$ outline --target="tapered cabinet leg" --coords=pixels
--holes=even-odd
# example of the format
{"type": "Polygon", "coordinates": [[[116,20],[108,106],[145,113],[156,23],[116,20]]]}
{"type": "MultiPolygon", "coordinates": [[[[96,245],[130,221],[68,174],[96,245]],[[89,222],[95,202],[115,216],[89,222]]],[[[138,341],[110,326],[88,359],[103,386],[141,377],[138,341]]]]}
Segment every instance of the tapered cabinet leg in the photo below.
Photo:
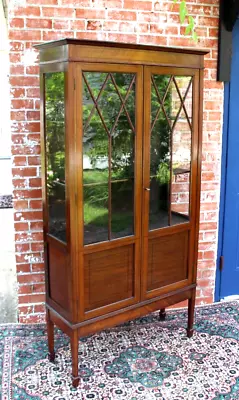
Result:
{"type": "Polygon", "coordinates": [[[163,309],[160,310],[160,319],[161,321],[165,321],[166,316],[166,312],[164,307],[163,309]]]}
{"type": "Polygon", "coordinates": [[[73,330],[75,331],[72,331],[71,340],[70,338],[71,346],[72,364],[72,383],[75,388],[78,386],[79,382],[78,360],[78,335],[77,330],[73,330]]]}
{"type": "Polygon", "coordinates": [[[50,313],[49,310],[46,310],[47,331],[48,341],[48,357],[50,362],[54,362],[55,360],[54,341],[54,325],[50,317],[50,313]]]}
{"type": "Polygon", "coordinates": [[[192,296],[188,301],[188,319],[187,334],[188,338],[191,338],[193,335],[194,330],[193,327],[194,323],[195,305],[195,298],[196,292],[194,289],[192,296]]]}

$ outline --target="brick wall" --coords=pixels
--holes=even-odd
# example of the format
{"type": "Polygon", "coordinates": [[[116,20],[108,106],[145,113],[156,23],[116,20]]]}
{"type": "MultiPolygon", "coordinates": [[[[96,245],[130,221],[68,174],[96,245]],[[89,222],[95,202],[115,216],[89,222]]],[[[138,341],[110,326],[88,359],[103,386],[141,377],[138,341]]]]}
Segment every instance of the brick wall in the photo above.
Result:
{"type": "Polygon", "coordinates": [[[36,322],[44,319],[44,289],[41,198],[40,163],[40,135],[39,86],[37,53],[32,47],[35,43],[67,37],[94,39],[171,46],[200,47],[207,48],[210,52],[205,61],[204,120],[201,212],[197,303],[202,304],[212,302],[215,282],[215,262],[217,243],[218,211],[222,120],[223,94],[222,84],[216,82],[217,47],[219,0],[191,0],[187,2],[189,11],[196,19],[199,41],[196,45],[187,37],[181,35],[184,30],[179,24],[178,5],[173,5],[172,1],[134,0],[11,0],[9,7],[10,72],[13,171],[16,253],[17,271],[19,287],[19,321],[24,322],[36,322]]]}

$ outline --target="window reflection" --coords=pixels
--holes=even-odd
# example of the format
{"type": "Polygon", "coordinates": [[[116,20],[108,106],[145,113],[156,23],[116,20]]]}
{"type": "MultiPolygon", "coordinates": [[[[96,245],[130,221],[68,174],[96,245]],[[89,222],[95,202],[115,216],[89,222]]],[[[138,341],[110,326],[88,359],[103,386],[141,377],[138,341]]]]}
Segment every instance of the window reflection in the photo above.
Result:
{"type": "Polygon", "coordinates": [[[189,219],[191,154],[192,116],[192,77],[164,75],[153,75],[151,85],[151,131],[150,154],[150,193],[149,230],[160,228],[185,222],[189,219]]]}
{"type": "Polygon", "coordinates": [[[134,196],[134,152],[135,130],[135,74],[114,73],[83,72],[83,174],[84,196],[84,245],[126,236],[133,234],[134,196]]]}
{"type": "Polygon", "coordinates": [[[65,124],[64,91],[64,72],[58,72],[54,73],[45,73],[45,124],[46,146],[47,185],[48,210],[49,214],[49,225],[48,230],[50,234],[63,241],[66,242],[66,222],[65,199],[65,124]]]}

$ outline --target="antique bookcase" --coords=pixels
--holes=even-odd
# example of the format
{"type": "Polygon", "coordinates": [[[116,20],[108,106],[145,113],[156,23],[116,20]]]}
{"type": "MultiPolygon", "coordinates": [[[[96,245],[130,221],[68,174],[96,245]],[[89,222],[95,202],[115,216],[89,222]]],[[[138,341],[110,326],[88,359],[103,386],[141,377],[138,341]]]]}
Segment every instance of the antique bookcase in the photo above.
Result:
{"type": "Polygon", "coordinates": [[[59,326],[70,338],[72,355],[72,371],[73,385],[78,386],[78,341],[81,337],[157,310],[163,320],[166,307],[188,299],[188,338],[193,334],[199,222],[203,78],[204,51],[87,41],[70,39],[64,39],[36,46],[40,53],[43,197],[47,320],[49,354],[50,360],[54,361],[54,325],[59,326]]]}

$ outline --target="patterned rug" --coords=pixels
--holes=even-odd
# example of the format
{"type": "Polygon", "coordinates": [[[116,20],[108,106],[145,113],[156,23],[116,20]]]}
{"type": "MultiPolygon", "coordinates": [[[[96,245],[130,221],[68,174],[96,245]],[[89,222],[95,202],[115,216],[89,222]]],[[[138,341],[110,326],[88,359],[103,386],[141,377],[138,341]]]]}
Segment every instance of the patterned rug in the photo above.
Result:
{"type": "Polygon", "coordinates": [[[85,400],[89,399],[106,400],[151,400],[155,399],[176,400],[212,399],[217,400],[239,399],[239,302],[223,303],[197,309],[196,314],[195,332],[192,339],[187,339],[185,329],[187,318],[186,310],[169,311],[164,322],[160,322],[158,312],[120,326],[82,339],[79,351],[81,381],[77,390],[71,386],[71,361],[68,338],[57,329],[56,334],[56,359],[55,366],[46,359],[47,349],[45,325],[0,325],[0,392],[2,392],[1,400],[67,400],[85,400]]]}
{"type": "Polygon", "coordinates": [[[12,195],[0,195],[0,208],[13,208],[13,202],[12,195]]]}

